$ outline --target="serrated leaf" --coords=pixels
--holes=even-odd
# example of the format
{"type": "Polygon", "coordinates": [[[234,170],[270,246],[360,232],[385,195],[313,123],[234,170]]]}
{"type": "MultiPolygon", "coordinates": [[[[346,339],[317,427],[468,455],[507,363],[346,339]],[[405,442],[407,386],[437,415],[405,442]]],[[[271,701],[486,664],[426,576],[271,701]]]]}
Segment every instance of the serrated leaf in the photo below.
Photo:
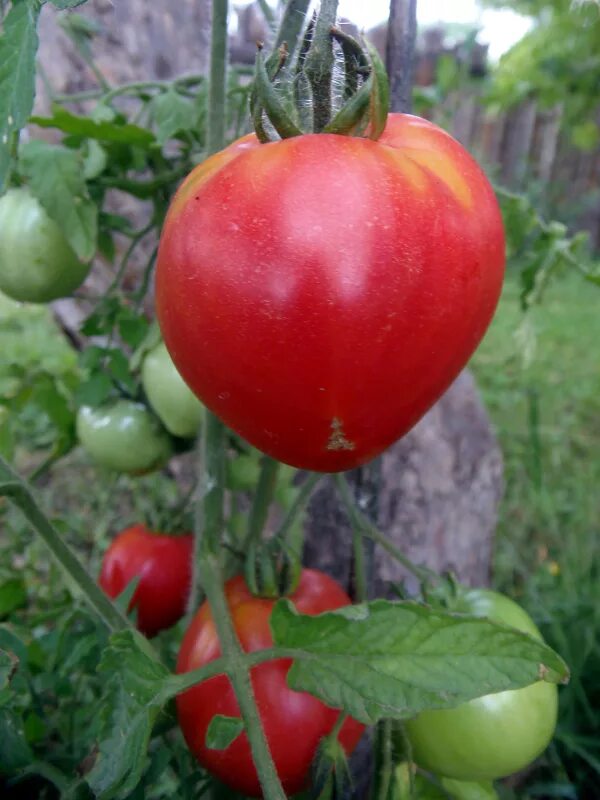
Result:
{"type": "Polygon", "coordinates": [[[156,127],[156,139],[161,146],[178,133],[194,129],[198,123],[198,110],[193,102],[183,97],[174,90],[170,89],[154,98],[151,104],[152,117],[156,127]]]}
{"type": "Polygon", "coordinates": [[[21,147],[21,166],[32,190],[38,198],[51,218],[58,223],[74,251],[82,261],[90,261],[96,250],[97,236],[98,208],[89,198],[83,174],[83,164],[80,155],[75,151],[56,145],[41,141],[30,141],[21,147]]]}
{"type": "Polygon", "coordinates": [[[383,599],[315,616],[299,615],[289,601],[281,600],[274,608],[270,621],[275,645],[304,651],[306,656],[295,660],[288,674],[288,685],[295,690],[310,692],[331,707],[340,708],[364,723],[371,724],[383,718],[411,718],[424,709],[448,708],[482,695],[525,686],[542,678],[555,682],[567,680],[568,671],[562,659],[549,647],[516,630],[483,619],[441,612],[413,602],[390,602],[383,599]]]}
{"type": "Polygon", "coordinates": [[[35,95],[35,60],[38,46],[37,23],[41,7],[39,0],[14,0],[12,7],[4,19],[2,33],[0,37],[0,122],[0,194],[3,191],[9,168],[11,156],[10,150],[13,134],[21,129],[26,123],[32,109],[35,95]]]}
{"type": "Polygon", "coordinates": [[[210,722],[206,732],[205,742],[206,748],[217,750],[224,750],[228,748],[242,732],[244,728],[244,724],[242,719],[238,717],[231,717],[219,714],[215,714],[210,722]]]}
{"type": "MultiPolygon", "coordinates": [[[[17,609],[23,607],[27,601],[27,594],[24,582],[21,578],[13,578],[4,582],[0,587],[0,617],[5,617],[17,609]]],[[[0,659],[0,684],[1,682],[1,669],[2,663],[0,659]]]]}
{"type": "Polygon", "coordinates": [[[146,752],[153,725],[167,697],[166,691],[169,675],[168,670],[155,659],[146,639],[135,631],[125,631],[113,635],[100,663],[99,670],[108,680],[108,693],[103,706],[103,728],[95,764],[86,777],[91,789],[100,800],[126,795],[133,790],[139,781],[146,764],[146,752]]]}
{"type": "Polygon", "coordinates": [[[111,121],[96,121],[88,116],[80,116],[72,113],[60,106],[55,106],[51,117],[32,116],[30,122],[44,128],[55,128],[72,135],[82,138],[110,142],[115,142],[146,147],[152,145],[155,141],[153,133],[132,123],[117,124],[111,121]]]}

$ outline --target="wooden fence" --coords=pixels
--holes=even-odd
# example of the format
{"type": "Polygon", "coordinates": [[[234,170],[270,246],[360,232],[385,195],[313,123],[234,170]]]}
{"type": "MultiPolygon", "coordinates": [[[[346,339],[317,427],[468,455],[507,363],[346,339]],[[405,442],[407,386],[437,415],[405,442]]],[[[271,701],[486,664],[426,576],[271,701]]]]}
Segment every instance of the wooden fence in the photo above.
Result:
{"type": "Polygon", "coordinates": [[[511,111],[493,114],[486,109],[476,91],[465,91],[448,98],[440,109],[433,115],[433,119],[444,123],[458,140],[465,145],[486,168],[492,177],[505,187],[517,191],[526,191],[535,198],[546,215],[567,223],[572,230],[588,230],[594,250],[600,251],[600,147],[587,152],[575,147],[561,130],[561,108],[542,109],[532,100],[523,103],[511,111]]]}

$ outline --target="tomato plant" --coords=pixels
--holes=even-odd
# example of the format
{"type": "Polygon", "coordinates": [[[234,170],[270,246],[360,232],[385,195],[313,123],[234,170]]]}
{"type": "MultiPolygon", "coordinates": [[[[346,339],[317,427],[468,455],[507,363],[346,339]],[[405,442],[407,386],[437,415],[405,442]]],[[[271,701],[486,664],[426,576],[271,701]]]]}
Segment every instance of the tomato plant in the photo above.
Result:
{"type": "Polygon", "coordinates": [[[81,444],[95,462],[102,466],[118,471],[135,474],[141,474],[161,467],[170,457],[172,450],[170,437],[155,418],[143,404],[123,399],[98,407],[82,406],[78,411],[76,423],[78,437],[81,444]]]}
{"type": "Polygon", "coordinates": [[[191,581],[193,538],[191,534],[172,536],[151,531],[145,525],[137,524],[122,531],[116,536],[103,558],[99,581],[100,585],[109,597],[114,598],[121,594],[133,579],[137,577],[139,581],[128,607],[137,611],[137,627],[141,632],[150,637],[162,630],[175,624],[184,614],[191,581]]]}
{"type": "MultiPolygon", "coordinates": [[[[251,671],[252,683],[265,733],[279,776],[286,793],[293,794],[303,789],[307,783],[310,767],[321,739],[330,732],[340,712],[327,707],[313,696],[293,691],[286,685],[286,676],[291,664],[290,659],[278,659],[255,666],[251,671]]],[[[215,714],[239,717],[239,708],[231,685],[225,676],[217,676],[198,685],[177,697],[179,723],[190,749],[206,768],[235,790],[250,796],[261,796],[261,790],[246,736],[243,732],[224,750],[209,749],[205,742],[207,729],[215,714]]],[[[237,576],[226,583],[225,593],[237,635],[244,650],[250,652],[270,647],[273,643],[269,623],[274,601],[255,597],[251,594],[242,577],[237,576]]],[[[188,672],[217,658],[221,652],[209,606],[205,603],[198,611],[183,639],[177,663],[177,672],[188,672]]],[[[325,574],[314,570],[304,569],[296,592],[289,597],[300,613],[316,614],[350,604],[350,599],[338,584],[325,574]]],[[[362,733],[364,727],[350,718],[343,726],[338,739],[348,752],[352,752],[362,733]]]]}
{"type": "Polygon", "coordinates": [[[57,223],[52,220],[34,195],[26,187],[10,189],[0,200],[0,290],[15,300],[39,303],[44,303],[71,294],[84,280],[89,270],[89,265],[80,262],[68,243],[57,223]]]}
{"type": "Polygon", "coordinates": [[[161,342],[145,356],[142,366],[142,383],[150,404],[169,432],[175,436],[188,438],[197,435],[203,414],[202,405],[182,379],[171,359],[165,345],[161,342]]]}
{"type": "MultiPolygon", "coordinates": [[[[432,709],[459,710],[475,697],[523,696],[522,708],[549,688],[532,683],[566,680],[567,666],[543,641],[486,621],[411,602],[373,598],[376,559],[366,543],[381,547],[434,595],[457,587],[414,564],[376,527],[378,479],[375,468],[333,481],[340,509],[331,505],[320,475],[295,471],[294,465],[334,472],[365,463],[409,429],[456,376],[483,334],[498,299],[504,264],[502,227],[492,189],[470,156],[446,133],[419,118],[389,113],[385,69],[375,53],[336,27],[337,0],[322,0],[311,24],[309,0],[280,3],[281,25],[272,41],[287,43],[256,59],[254,80],[227,59],[228,0],[213,0],[210,73],[119,84],[94,62],[94,25],[74,11],[59,20],[98,85],[66,96],[46,78],[49,111],[33,118],[38,15],[49,6],[75,8],[81,0],[0,2],[0,192],[11,186],[4,205],[30,200],[58,222],[64,257],[53,262],[51,240],[23,236],[7,211],[9,246],[0,241],[0,267],[8,263],[17,282],[41,266],[53,292],[71,292],[71,270],[93,259],[97,273],[81,301],[84,320],[53,310],[81,359],[81,371],[55,388],[43,375],[5,372],[2,418],[16,411],[47,452],[25,458],[12,426],[0,419],[0,447],[27,470],[27,482],[0,456],[0,516],[18,536],[0,566],[0,661],[0,774],[25,794],[113,797],[221,796],[224,787],[273,800],[304,790],[321,800],[350,795],[348,756],[368,725],[372,780],[360,796],[389,797],[412,773],[393,743],[396,724],[432,709]],[[305,512],[311,529],[321,509],[330,508],[347,533],[348,553],[329,548],[323,523],[319,561],[331,556],[352,587],[354,604],[333,579],[302,566],[305,512]],[[142,481],[101,473],[90,487],[73,478],[79,455],[54,468],[73,443],[75,407],[78,439],[94,462],[135,476],[160,467],[198,431],[203,400],[208,406],[192,481],[186,456],[142,481]],[[99,576],[86,569],[101,533],[135,508],[135,519],[154,520],[163,495],[180,520],[195,497],[195,536],[165,537],[161,523],[135,525],[119,533],[106,553],[99,576]],[[122,609],[127,603],[147,637],[176,622],[186,607],[198,611],[180,646],[176,675],[171,670],[175,631],[149,645],[122,609]],[[45,562],[27,542],[31,528],[70,577],[59,595],[45,562]],[[47,141],[18,134],[27,120],[52,132],[47,141]],[[166,345],[159,345],[150,303],[153,284],[166,345]],[[174,700],[183,736],[173,736],[165,707],[174,700]],[[176,186],[187,175],[169,210],[159,250],[154,244],[176,186]],[[241,138],[249,99],[256,133],[241,138]],[[38,408],[61,434],[50,440],[38,408]],[[9,261],[28,242],[31,259],[9,261]],[[76,587],[75,610],[66,593],[76,587]],[[84,495],[82,513],[70,513],[84,495]],[[44,607],[51,594],[58,608],[44,607]]],[[[539,257],[526,272],[530,284],[558,262],[539,257]]],[[[467,594],[463,610],[489,611],[467,594]]]]}
{"type": "Polygon", "coordinates": [[[327,134],[308,135],[262,145],[250,134],[195,168],[178,191],[164,225],[158,258],[156,289],[157,313],[167,347],[186,382],[212,411],[259,449],[288,464],[318,471],[342,471],[370,460],[411,428],[460,372],[490,323],[503,280],[504,240],[499,208],[487,179],[467,152],[445,132],[420,118],[394,114],[379,141],[327,134]]]}
{"type": "MultiPolygon", "coordinates": [[[[556,685],[540,681],[527,687],[483,696],[452,709],[427,711],[407,722],[406,729],[412,746],[414,759],[423,768],[447,777],[462,780],[492,780],[509,775],[527,766],[546,748],[552,737],[556,724],[558,700],[556,685]]],[[[508,597],[489,590],[477,589],[465,593],[456,609],[508,625],[541,640],[541,634],[528,614],[508,597]]]]}

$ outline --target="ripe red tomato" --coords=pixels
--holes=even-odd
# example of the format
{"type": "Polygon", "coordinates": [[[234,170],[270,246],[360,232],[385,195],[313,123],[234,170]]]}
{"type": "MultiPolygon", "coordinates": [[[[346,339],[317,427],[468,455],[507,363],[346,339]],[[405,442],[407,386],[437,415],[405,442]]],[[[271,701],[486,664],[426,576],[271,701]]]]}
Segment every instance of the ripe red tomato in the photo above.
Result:
{"type": "MultiPolygon", "coordinates": [[[[326,706],[310,694],[291,690],[286,683],[286,676],[291,663],[290,659],[278,659],[255,666],[251,671],[251,679],[261,719],[277,771],[287,794],[295,794],[304,788],[308,779],[310,767],[321,739],[331,731],[340,712],[326,706]]],[[[261,796],[261,788],[252,759],[246,734],[242,732],[226,750],[207,749],[204,736],[215,713],[239,718],[240,712],[231,684],[226,676],[220,675],[195,686],[177,697],[178,719],[188,746],[204,767],[233,789],[247,796],[261,796]]],[[[269,647],[273,644],[269,622],[275,600],[253,597],[243,578],[239,576],[227,582],[225,589],[236,632],[244,651],[251,652],[269,647]]],[[[198,668],[220,656],[220,649],[209,606],[203,603],[183,638],[177,664],[177,672],[182,673],[198,668]]],[[[337,583],[324,573],[307,569],[302,574],[297,590],[290,598],[301,613],[316,614],[348,605],[351,600],[337,583]]],[[[361,736],[364,726],[350,718],[343,726],[339,738],[347,753],[351,753],[361,736]]]]}
{"type": "Polygon", "coordinates": [[[410,429],[452,382],[473,352],[491,320],[499,296],[504,270],[504,236],[498,205],[488,180],[469,154],[442,129],[414,116],[392,114],[380,141],[328,134],[307,135],[262,145],[250,134],[206,161],[189,175],[175,196],[162,232],[156,276],[157,312],[165,342],[176,365],[190,387],[209,408],[257,448],[288,464],[321,472],[350,469],[373,458],[410,429]]]}
{"type": "Polygon", "coordinates": [[[137,608],[137,628],[148,637],[175,624],[184,614],[191,581],[192,569],[193,535],[189,534],[171,536],[153,532],[140,523],[124,530],[117,535],[104,556],[98,583],[110,598],[116,598],[135,577],[139,576],[140,580],[129,605],[129,610],[137,608]]]}

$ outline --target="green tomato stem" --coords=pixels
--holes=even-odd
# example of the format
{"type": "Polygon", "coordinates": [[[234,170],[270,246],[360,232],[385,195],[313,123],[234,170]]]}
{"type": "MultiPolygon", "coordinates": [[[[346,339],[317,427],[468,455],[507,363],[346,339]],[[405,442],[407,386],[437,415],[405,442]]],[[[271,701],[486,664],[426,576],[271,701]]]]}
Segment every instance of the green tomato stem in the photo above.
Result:
{"type": "Polygon", "coordinates": [[[211,549],[208,537],[202,539],[202,557],[200,563],[200,571],[202,582],[212,614],[222,652],[227,664],[227,669],[238,703],[265,800],[285,800],[286,796],[279,780],[268,745],[258,711],[247,665],[232,622],[223,587],[220,560],[217,554],[211,549]]]}
{"type": "Polygon", "coordinates": [[[335,26],[337,14],[338,0],[322,0],[315,27],[313,40],[305,62],[304,71],[312,88],[313,112],[313,131],[317,133],[322,131],[331,120],[332,112],[332,83],[334,60],[332,41],[332,30],[335,26]]]}
{"type": "Polygon", "coordinates": [[[293,58],[299,43],[301,34],[304,26],[306,16],[311,0],[288,0],[274,46],[274,54],[276,54],[279,47],[285,42],[288,48],[290,60],[293,58]]]}
{"type": "Polygon", "coordinates": [[[267,0],[258,0],[258,3],[265,19],[269,26],[273,30],[276,25],[276,18],[274,13],[272,9],[267,0]]]}
{"type": "Polygon", "coordinates": [[[325,476],[318,473],[312,473],[303,483],[298,494],[275,534],[274,538],[279,538],[285,543],[287,542],[289,533],[298,515],[306,505],[317,485],[325,476]]]}
{"type": "Polygon", "coordinates": [[[0,456],[0,495],[7,496],[14,505],[18,507],[35,531],[44,541],[60,565],[72,581],[80,590],[87,601],[111,631],[119,631],[131,627],[127,619],[103,592],[80,562],[71,549],[61,538],[57,531],[42,511],[33,497],[28,485],[14,472],[0,456]]]}
{"type": "Polygon", "coordinates": [[[351,490],[346,477],[340,474],[333,477],[344,505],[351,520],[361,529],[364,534],[381,546],[422,583],[426,583],[433,578],[440,579],[438,575],[427,568],[416,565],[398,548],[383,534],[378,529],[357,507],[353,499],[351,490]]]}
{"type": "MultiPolygon", "coordinates": [[[[216,675],[231,673],[231,665],[228,659],[222,657],[199,668],[183,674],[173,676],[169,679],[166,700],[216,675]]],[[[239,660],[248,669],[262,663],[282,658],[293,659],[311,659],[311,654],[305,651],[288,648],[273,647],[248,653],[240,652],[239,660]]]]}
{"type": "Polygon", "coordinates": [[[250,543],[260,542],[267,518],[270,505],[275,491],[280,463],[266,455],[261,458],[261,469],[249,516],[248,527],[244,550],[248,547],[250,543]]]}
{"type": "Polygon", "coordinates": [[[225,449],[225,428],[222,422],[212,414],[207,413],[202,440],[202,459],[204,467],[197,506],[195,530],[195,550],[193,587],[190,600],[195,603],[201,584],[210,607],[224,660],[241,712],[256,768],[266,800],[286,800],[270,753],[256,705],[247,664],[233,625],[224,590],[221,560],[221,536],[223,529],[223,512],[225,449]]]}
{"type": "Polygon", "coordinates": [[[376,800],[388,800],[391,784],[394,765],[393,763],[392,732],[392,720],[384,720],[380,722],[378,732],[378,739],[380,762],[378,772],[376,776],[376,783],[377,787],[376,800]]]}
{"type": "Polygon", "coordinates": [[[207,149],[207,154],[210,155],[222,149],[225,143],[226,97],[227,51],[227,38],[228,0],[212,0],[212,24],[210,66],[208,85],[207,149]]]}
{"type": "Polygon", "coordinates": [[[366,568],[365,563],[364,542],[361,527],[356,522],[356,520],[352,520],[353,538],[354,572],[354,580],[355,600],[360,603],[368,601],[368,589],[366,568]]]}

